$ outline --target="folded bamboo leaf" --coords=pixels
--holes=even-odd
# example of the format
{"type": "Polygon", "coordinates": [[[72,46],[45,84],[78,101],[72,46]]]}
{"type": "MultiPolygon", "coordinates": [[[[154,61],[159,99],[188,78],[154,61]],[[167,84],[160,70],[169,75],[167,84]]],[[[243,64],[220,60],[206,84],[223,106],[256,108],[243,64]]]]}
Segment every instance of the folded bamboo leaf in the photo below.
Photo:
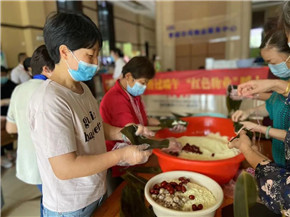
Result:
{"type": "Polygon", "coordinates": [[[132,186],[131,184],[127,184],[122,191],[121,204],[120,216],[123,217],[155,217],[155,215],[153,211],[145,206],[144,194],[144,190],[137,189],[132,186]]]}
{"type": "Polygon", "coordinates": [[[157,126],[160,126],[162,128],[171,128],[177,125],[182,125],[186,127],[188,124],[188,123],[180,119],[176,118],[174,119],[163,119],[159,120],[160,122],[161,123],[157,126]]]}
{"type": "Polygon", "coordinates": [[[257,192],[257,186],[254,177],[253,177],[249,174],[243,171],[239,176],[236,183],[235,187],[234,198],[234,217],[249,217],[249,208],[253,206],[256,202],[258,193],[257,192]]]}
{"type": "Polygon", "coordinates": [[[122,191],[121,204],[120,216],[123,217],[155,217],[153,210],[145,206],[144,194],[144,190],[147,180],[142,177],[141,177],[130,172],[126,172],[126,174],[122,176],[125,180],[127,184],[122,191]]]}
{"type": "Polygon", "coordinates": [[[147,180],[142,177],[139,176],[131,172],[129,172],[127,171],[122,177],[123,179],[134,186],[135,188],[140,189],[144,189],[146,184],[147,180]]]}
{"type": "MultiPolygon", "coordinates": [[[[243,126],[244,125],[238,122],[234,122],[234,128],[235,132],[238,132],[243,126]]],[[[252,139],[254,134],[253,135],[253,131],[252,133],[251,131],[247,129],[242,129],[246,131],[246,135],[251,139],[252,139]]],[[[239,135],[236,137],[239,138],[239,135]]]]}
{"type": "Polygon", "coordinates": [[[174,117],[178,118],[187,117],[184,115],[182,115],[172,112],[171,113],[174,117]]]}
{"type": "Polygon", "coordinates": [[[145,167],[140,166],[136,167],[130,167],[125,170],[132,173],[143,173],[158,174],[162,172],[160,168],[158,167],[145,167]]]}
{"type": "Polygon", "coordinates": [[[151,139],[141,136],[140,135],[136,136],[137,126],[135,125],[129,125],[131,126],[124,127],[121,131],[121,133],[125,135],[129,140],[132,144],[137,145],[145,144],[149,144],[149,147],[146,149],[157,149],[168,148],[169,146],[169,141],[168,139],[162,140],[155,140],[151,139]]]}
{"type": "Polygon", "coordinates": [[[178,113],[171,112],[171,114],[175,117],[179,119],[185,117],[191,117],[195,115],[192,113],[186,113],[186,115],[176,114],[178,113]]]}

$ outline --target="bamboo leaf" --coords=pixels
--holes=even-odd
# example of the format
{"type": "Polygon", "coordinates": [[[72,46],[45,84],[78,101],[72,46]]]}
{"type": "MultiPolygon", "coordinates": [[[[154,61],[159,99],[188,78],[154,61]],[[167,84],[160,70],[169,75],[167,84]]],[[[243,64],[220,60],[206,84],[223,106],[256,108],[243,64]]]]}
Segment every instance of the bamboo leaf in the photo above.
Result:
{"type": "Polygon", "coordinates": [[[146,149],[157,149],[168,148],[169,146],[169,141],[168,139],[160,140],[155,140],[151,139],[141,136],[136,136],[137,126],[135,125],[129,125],[131,126],[124,127],[121,131],[121,133],[125,135],[129,140],[132,144],[137,145],[145,144],[149,144],[149,147],[146,149]]]}
{"type": "Polygon", "coordinates": [[[135,174],[130,172],[126,172],[122,177],[123,179],[132,185],[137,189],[144,189],[147,182],[147,180],[142,177],[139,176],[135,174]]]}
{"type": "Polygon", "coordinates": [[[188,122],[186,122],[178,118],[173,118],[175,119],[161,119],[159,120],[160,122],[159,126],[162,128],[171,128],[178,124],[182,125],[186,127],[188,124],[188,122]]]}
{"type": "MultiPolygon", "coordinates": [[[[234,122],[234,128],[235,132],[237,132],[244,126],[242,124],[238,122],[234,122]]],[[[243,129],[246,131],[246,135],[251,139],[252,139],[254,134],[250,130],[246,129],[243,129]]]]}
{"type": "Polygon", "coordinates": [[[140,166],[136,167],[130,167],[125,170],[132,173],[143,173],[158,174],[162,172],[160,168],[158,167],[143,167],[140,166]]]}
{"type": "Polygon", "coordinates": [[[249,174],[243,171],[239,176],[236,183],[234,197],[234,217],[249,217],[249,208],[255,204],[257,199],[257,195],[258,195],[256,182],[254,178],[249,174]]]}
{"type": "Polygon", "coordinates": [[[146,184],[147,180],[141,177],[129,172],[127,172],[123,177],[127,182],[127,184],[122,191],[120,216],[123,217],[155,217],[155,215],[153,211],[147,207],[145,205],[144,192],[144,188],[146,184]]]}

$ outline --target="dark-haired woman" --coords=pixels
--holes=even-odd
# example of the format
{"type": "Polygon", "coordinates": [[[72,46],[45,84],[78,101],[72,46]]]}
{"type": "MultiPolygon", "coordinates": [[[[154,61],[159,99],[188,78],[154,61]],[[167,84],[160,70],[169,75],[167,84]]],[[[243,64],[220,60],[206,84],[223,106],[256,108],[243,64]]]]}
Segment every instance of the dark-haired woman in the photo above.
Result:
{"type": "MultiPolygon", "coordinates": [[[[146,151],[147,145],[125,147],[110,152],[106,152],[105,140],[122,140],[121,128],[114,127],[103,122],[99,113],[97,102],[86,85],[81,81],[88,81],[95,75],[98,67],[98,55],[102,45],[102,38],[100,32],[94,23],[87,16],[80,14],[57,13],[50,17],[44,27],[44,38],[47,49],[51,58],[56,65],[52,76],[41,84],[32,96],[29,106],[29,119],[32,141],[35,146],[39,170],[43,186],[43,204],[44,208],[43,215],[47,217],[55,217],[59,216],[72,217],[77,216],[90,217],[95,209],[99,206],[106,191],[105,181],[107,169],[119,163],[133,165],[146,162],[152,152],[146,151]]],[[[138,133],[147,135],[151,135],[141,124],[138,128],[138,133]]]]}
{"type": "MultiPolygon", "coordinates": [[[[290,77],[290,50],[286,36],[283,31],[279,30],[272,34],[268,34],[264,39],[260,47],[262,56],[268,64],[271,71],[275,75],[283,80],[288,80],[290,77]]],[[[265,102],[267,103],[256,108],[252,108],[244,111],[240,110],[236,111],[232,116],[233,121],[238,121],[247,119],[251,115],[259,115],[264,117],[269,116],[273,121],[273,128],[284,130],[286,131],[290,126],[290,111],[289,107],[285,103],[285,97],[277,92],[273,92],[272,96],[265,102]]],[[[285,166],[285,152],[284,145],[283,141],[279,140],[282,136],[278,135],[272,138],[272,151],[273,157],[275,161],[278,165],[285,166]]],[[[270,127],[266,127],[260,126],[251,122],[242,122],[245,127],[252,130],[256,132],[260,132],[265,134],[267,138],[270,134],[269,133],[270,127]]]]}
{"type": "MultiPolygon", "coordinates": [[[[156,126],[160,124],[159,120],[152,118],[148,118],[145,109],[144,105],[142,101],[141,96],[145,91],[149,80],[153,78],[155,74],[155,71],[153,65],[148,58],[139,56],[133,58],[123,67],[122,74],[122,78],[118,80],[115,84],[105,95],[101,102],[100,108],[100,112],[104,122],[117,127],[123,127],[130,124],[140,124],[146,126],[156,126]]],[[[112,177],[118,177],[123,172],[120,172],[121,167],[112,167],[112,177]]],[[[106,141],[107,149],[109,151],[113,149],[116,143],[117,142],[111,141],[106,141]]],[[[172,130],[177,132],[181,132],[185,130],[185,127],[178,125],[172,130]]],[[[174,140],[170,140],[170,149],[179,146],[174,140]]],[[[118,185],[121,180],[119,179],[118,185]]]]}

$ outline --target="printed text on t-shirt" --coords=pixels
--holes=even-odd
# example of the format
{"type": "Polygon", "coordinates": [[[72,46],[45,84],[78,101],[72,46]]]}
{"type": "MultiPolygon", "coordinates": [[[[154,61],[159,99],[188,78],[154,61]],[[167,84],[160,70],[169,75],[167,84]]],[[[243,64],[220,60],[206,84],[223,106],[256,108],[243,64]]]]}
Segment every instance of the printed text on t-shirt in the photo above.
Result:
{"type": "MultiPolygon", "coordinates": [[[[101,129],[101,124],[99,121],[96,126],[89,132],[84,132],[85,140],[85,142],[91,141],[90,140],[95,138],[95,134],[99,133],[101,129]]],[[[89,128],[91,123],[93,123],[93,119],[94,120],[96,119],[96,115],[95,112],[90,111],[89,114],[89,116],[83,118],[83,122],[85,129],[88,129],[89,128]]]]}

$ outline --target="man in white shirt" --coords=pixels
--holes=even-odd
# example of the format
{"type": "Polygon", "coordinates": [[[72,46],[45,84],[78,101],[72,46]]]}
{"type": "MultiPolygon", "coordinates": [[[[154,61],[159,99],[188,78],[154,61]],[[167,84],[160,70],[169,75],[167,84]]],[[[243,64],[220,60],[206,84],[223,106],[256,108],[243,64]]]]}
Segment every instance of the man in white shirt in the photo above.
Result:
{"type": "Polygon", "coordinates": [[[111,50],[111,56],[113,59],[115,63],[115,67],[113,75],[113,78],[115,81],[119,79],[122,74],[122,70],[124,65],[125,65],[125,63],[123,59],[124,54],[123,54],[121,50],[117,48],[111,50]]]}
{"type": "Polygon", "coordinates": [[[19,84],[20,84],[27,81],[31,78],[27,71],[24,68],[23,63],[24,61],[27,57],[26,53],[19,53],[18,56],[19,65],[12,69],[11,74],[11,79],[14,83],[19,84]]]}
{"type": "MultiPolygon", "coordinates": [[[[33,94],[46,79],[51,76],[52,72],[54,69],[54,62],[51,60],[45,45],[42,45],[35,50],[31,59],[31,64],[33,79],[29,80],[29,81],[17,86],[14,91],[11,98],[8,112],[7,116],[6,129],[8,133],[18,133],[18,137],[16,167],[16,177],[22,181],[29,184],[36,185],[40,190],[42,192],[41,180],[37,163],[37,159],[34,145],[31,138],[30,131],[29,123],[27,114],[28,112],[28,105],[33,94]]],[[[41,217],[42,215],[42,202],[41,204],[41,217]]]]}

